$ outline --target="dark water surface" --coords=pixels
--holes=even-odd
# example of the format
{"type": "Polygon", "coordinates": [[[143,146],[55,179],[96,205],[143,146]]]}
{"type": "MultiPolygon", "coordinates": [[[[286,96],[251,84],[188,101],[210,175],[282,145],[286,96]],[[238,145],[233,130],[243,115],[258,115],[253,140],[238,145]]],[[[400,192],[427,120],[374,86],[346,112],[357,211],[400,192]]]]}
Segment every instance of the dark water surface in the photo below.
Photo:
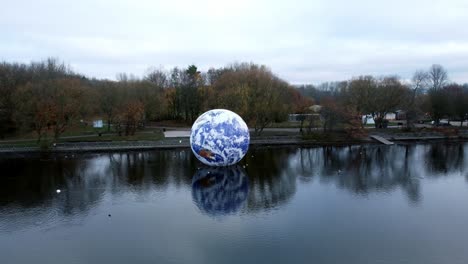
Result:
{"type": "Polygon", "coordinates": [[[212,169],[202,166],[188,150],[155,151],[24,158],[18,156],[0,159],[0,263],[255,263],[468,263],[468,144],[433,144],[398,146],[366,146],[314,148],[259,148],[249,150],[248,156],[236,167],[212,169]]]}

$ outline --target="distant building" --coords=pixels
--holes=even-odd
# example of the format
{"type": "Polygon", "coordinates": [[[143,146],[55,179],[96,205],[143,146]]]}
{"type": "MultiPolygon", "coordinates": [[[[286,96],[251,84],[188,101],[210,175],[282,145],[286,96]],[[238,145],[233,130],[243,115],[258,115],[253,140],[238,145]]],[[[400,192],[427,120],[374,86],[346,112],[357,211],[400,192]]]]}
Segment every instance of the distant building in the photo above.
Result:
{"type": "MultiPolygon", "coordinates": [[[[388,113],[385,115],[384,119],[389,120],[402,120],[406,118],[406,114],[404,111],[400,110],[397,111],[388,113]]],[[[367,114],[362,116],[362,123],[365,124],[375,124],[375,121],[372,115],[371,114],[367,114]]]]}
{"type": "Polygon", "coordinates": [[[373,119],[372,115],[363,115],[362,118],[362,123],[365,124],[373,124],[371,125],[375,124],[374,117],[373,119]]]}
{"type": "Polygon", "coordinates": [[[313,116],[319,116],[319,114],[289,114],[288,117],[288,121],[291,122],[301,122],[301,121],[310,119],[313,116]]]}
{"type": "Polygon", "coordinates": [[[384,119],[391,120],[395,120],[396,118],[396,113],[392,112],[390,113],[388,113],[386,114],[384,119]]]}
{"type": "Polygon", "coordinates": [[[317,105],[313,105],[309,107],[308,108],[308,113],[306,114],[289,114],[288,117],[288,121],[291,122],[300,122],[305,120],[309,120],[313,117],[319,117],[320,115],[319,113],[322,107],[323,106],[317,105]]]}
{"type": "Polygon", "coordinates": [[[396,118],[394,119],[399,120],[406,120],[406,112],[402,110],[398,110],[394,113],[396,114],[396,118]]]}
{"type": "Polygon", "coordinates": [[[322,107],[321,105],[313,105],[309,107],[309,110],[315,113],[321,112],[320,111],[322,107]]]}
{"type": "Polygon", "coordinates": [[[103,121],[101,120],[94,120],[93,123],[93,127],[96,128],[102,128],[103,126],[103,121]]]}

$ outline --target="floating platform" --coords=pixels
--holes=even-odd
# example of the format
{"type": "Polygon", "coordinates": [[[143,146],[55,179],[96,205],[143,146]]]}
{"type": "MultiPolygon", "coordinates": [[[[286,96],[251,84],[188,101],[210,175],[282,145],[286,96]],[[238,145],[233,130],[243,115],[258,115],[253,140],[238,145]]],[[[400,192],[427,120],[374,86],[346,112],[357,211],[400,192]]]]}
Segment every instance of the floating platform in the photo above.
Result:
{"type": "Polygon", "coordinates": [[[375,135],[371,135],[370,138],[371,138],[378,141],[383,144],[388,145],[393,145],[394,143],[380,136],[375,135]]]}

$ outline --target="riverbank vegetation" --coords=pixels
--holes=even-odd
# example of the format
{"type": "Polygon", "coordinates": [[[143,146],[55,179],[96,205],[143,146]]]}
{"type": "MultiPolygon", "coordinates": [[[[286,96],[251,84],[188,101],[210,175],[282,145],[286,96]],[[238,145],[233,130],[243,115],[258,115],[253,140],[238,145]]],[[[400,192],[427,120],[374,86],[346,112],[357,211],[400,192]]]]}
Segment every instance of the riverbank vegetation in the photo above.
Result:
{"type": "Polygon", "coordinates": [[[440,65],[434,65],[426,71],[417,71],[411,80],[403,80],[396,76],[358,76],[345,81],[326,83],[317,86],[311,85],[294,86],[283,80],[265,66],[249,63],[238,63],[202,72],[193,64],[185,68],[151,69],[141,78],[123,73],[118,75],[116,80],[104,80],[89,78],[78,73],[56,59],[48,59],[27,64],[6,62],[0,63],[0,138],[10,138],[19,135],[35,135],[37,141],[57,141],[65,135],[72,135],[78,126],[98,133],[113,132],[118,137],[135,137],[136,131],[142,129],[150,122],[181,124],[189,127],[203,111],[215,108],[225,108],[236,112],[259,134],[271,124],[288,120],[288,114],[299,114],[298,119],[301,131],[305,133],[316,133],[317,129],[324,131],[342,130],[355,138],[363,135],[365,126],[361,119],[363,115],[373,115],[377,129],[387,127],[386,115],[399,110],[407,129],[411,129],[417,121],[427,119],[439,124],[441,119],[465,121],[468,111],[468,86],[450,82],[447,71],[440,65]],[[92,130],[92,120],[104,120],[104,129],[92,130]]]}
{"type": "MultiPolygon", "coordinates": [[[[377,77],[368,75],[355,77],[347,81],[325,83],[320,86],[304,85],[298,88],[302,95],[313,98],[315,102],[323,107],[321,110],[324,128],[332,128],[344,120],[349,120],[349,115],[361,118],[365,115],[371,115],[375,121],[375,128],[383,128],[388,125],[387,114],[397,114],[396,119],[403,120],[407,129],[413,128],[416,123],[431,121],[436,126],[441,124],[441,119],[458,121],[461,127],[468,117],[468,84],[458,84],[449,81],[447,71],[440,65],[433,65],[426,71],[420,70],[415,72],[411,80],[403,80],[396,76],[389,76],[377,77]]],[[[365,122],[358,121],[365,127],[365,122]]]]}

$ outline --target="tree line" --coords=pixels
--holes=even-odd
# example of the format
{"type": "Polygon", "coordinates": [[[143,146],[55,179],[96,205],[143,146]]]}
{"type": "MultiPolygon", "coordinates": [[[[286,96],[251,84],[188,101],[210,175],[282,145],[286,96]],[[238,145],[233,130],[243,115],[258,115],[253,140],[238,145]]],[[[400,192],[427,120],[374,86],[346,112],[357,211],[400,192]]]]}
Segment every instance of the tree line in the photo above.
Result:
{"type": "Polygon", "coordinates": [[[364,115],[372,115],[375,121],[375,127],[380,128],[385,127],[387,120],[385,118],[388,113],[399,111],[402,115],[402,119],[406,120],[406,128],[411,129],[417,121],[432,120],[435,125],[440,124],[441,119],[455,120],[460,121],[460,127],[468,117],[468,84],[459,84],[449,81],[447,69],[440,65],[434,64],[427,70],[419,70],[415,72],[410,80],[403,80],[397,76],[389,76],[377,77],[368,75],[355,77],[350,80],[337,82],[325,83],[318,86],[304,85],[297,87],[301,94],[312,99],[321,106],[320,115],[324,130],[331,129],[340,124],[347,124],[352,127],[364,126],[360,119],[364,115]]]}
{"type": "Polygon", "coordinates": [[[304,107],[312,104],[312,100],[304,96],[296,89],[274,74],[267,67],[251,63],[239,63],[220,68],[213,68],[205,72],[200,72],[194,64],[184,68],[174,68],[167,71],[162,69],[151,69],[141,79],[124,73],[118,75],[116,81],[108,80],[91,79],[77,73],[56,59],[50,59],[27,64],[0,62],[0,136],[23,132],[35,132],[39,139],[52,135],[56,139],[69,128],[85,119],[100,117],[105,120],[108,130],[113,130],[120,135],[133,135],[137,129],[150,121],[176,120],[190,125],[202,112],[215,108],[225,108],[236,112],[259,133],[270,123],[285,121],[288,114],[299,111],[296,107],[304,107]]]}
{"type": "Polygon", "coordinates": [[[281,79],[265,66],[252,63],[238,63],[202,72],[193,64],[186,68],[150,69],[141,79],[124,73],[118,75],[116,80],[103,80],[87,77],[77,73],[56,59],[51,58],[27,64],[0,62],[0,136],[34,131],[39,140],[51,134],[56,140],[68,129],[84,119],[102,118],[106,123],[106,129],[115,131],[120,135],[133,135],[137,129],[150,121],[176,120],[190,125],[202,112],[215,108],[225,108],[237,112],[258,134],[271,123],[286,121],[290,113],[305,114],[315,113],[313,105],[321,105],[318,120],[307,120],[310,127],[320,124],[326,131],[342,126],[350,129],[362,127],[361,116],[370,113],[376,121],[376,127],[384,127],[386,113],[398,110],[405,112],[408,127],[427,114],[437,123],[443,118],[464,121],[468,112],[468,86],[449,82],[447,71],[441,65],[433,65],[426,71],[417,71],[411,81],[404,81],[396,76],[359,76],[346,81],[326,83],[316,86],[312,85],[294,86],[281,79]]]}

